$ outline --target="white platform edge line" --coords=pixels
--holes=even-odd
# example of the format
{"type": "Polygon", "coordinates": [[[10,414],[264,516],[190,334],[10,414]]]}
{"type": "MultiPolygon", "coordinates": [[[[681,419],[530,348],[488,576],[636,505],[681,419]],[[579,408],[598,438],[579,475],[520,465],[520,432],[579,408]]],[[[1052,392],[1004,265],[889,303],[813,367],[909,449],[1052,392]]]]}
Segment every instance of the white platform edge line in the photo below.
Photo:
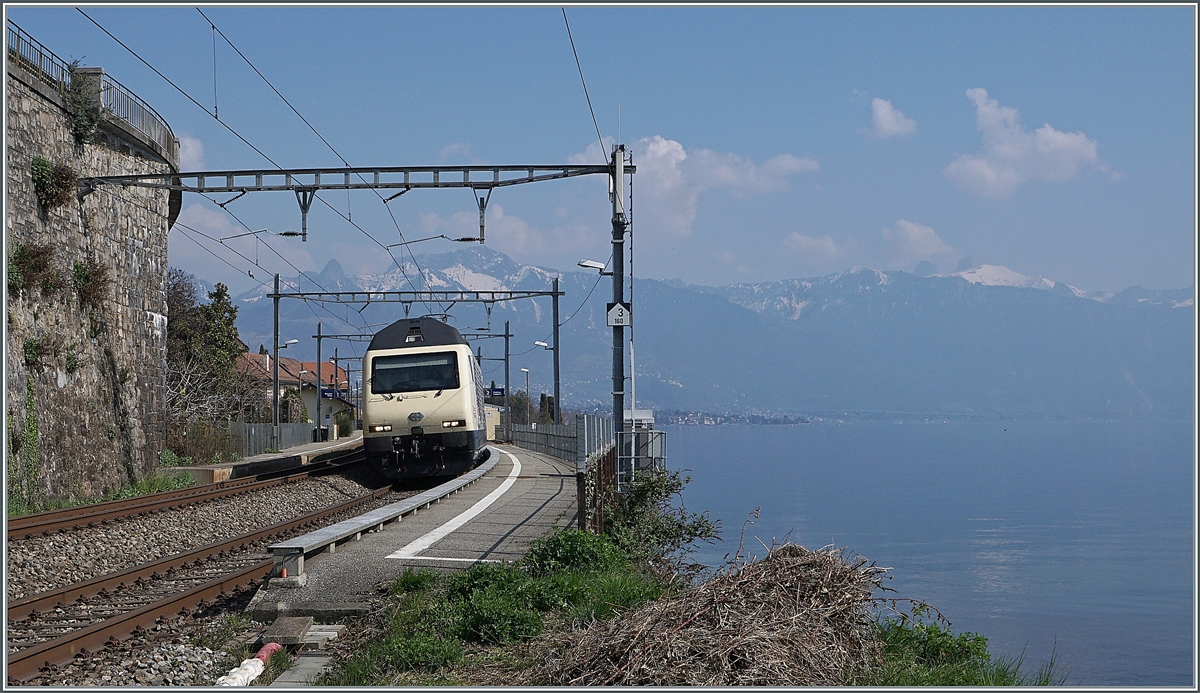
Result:
{"type": "Polygon", "coordinates": [[[467,510],[437,528],[386,557],[390,559],[398,559],[411,558],[461,527],[485,510],[508,491],[515,483],[521,471],[521,465],[516,456],[511,453],[505,452],[512,462],[513,467],[509,474],[500,486],[467,510]]]}

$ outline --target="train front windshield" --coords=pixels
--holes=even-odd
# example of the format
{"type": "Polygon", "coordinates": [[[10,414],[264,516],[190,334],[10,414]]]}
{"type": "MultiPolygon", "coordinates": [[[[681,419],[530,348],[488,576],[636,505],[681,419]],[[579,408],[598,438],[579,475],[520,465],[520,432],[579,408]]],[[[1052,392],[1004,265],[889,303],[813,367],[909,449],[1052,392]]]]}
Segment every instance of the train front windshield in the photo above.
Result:
{"type": "Polygon", "coordinates": [[[460,386],[457,363],[457,355],[452,352],[404,355],[377,356],[372,360],[371,389],[372,394],[397,393],[420,391],[456,389],[460,386]]]}

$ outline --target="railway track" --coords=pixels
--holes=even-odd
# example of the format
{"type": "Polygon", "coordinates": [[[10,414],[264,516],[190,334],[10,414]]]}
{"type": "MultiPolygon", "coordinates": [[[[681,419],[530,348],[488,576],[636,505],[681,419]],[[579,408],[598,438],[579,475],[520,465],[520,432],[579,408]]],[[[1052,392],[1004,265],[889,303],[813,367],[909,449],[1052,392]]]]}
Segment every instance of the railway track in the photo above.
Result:
{"type": "MultiPolygon", "coordinates": [[[[156,560],[123,571],[15,600],[8,605],[8,681],[15,685],[35,677],[43,671],[69,662],[76,656],[95,653],[111,641],[118,641],[152,627],[161,620],[200,607],[215,598],[251,587],[269,575],[273,561],[264,548],[268,543],[362,511],[363,506],[393,501],[385,496],[396,493],[388,487],[325,509],[233,538],[156,560]]],[[[238,485],[235,493],[251,484],[238,485]]]]}
{"type": "Polygon", "coordinates": [[[341,467],[363,462],[365,458],[362,450],[352,450],[306,467],[300,473],[278,472],[241,480],[234,480],[145,495],[133,498],[110,501],[56,511],[44,512],[8,519],[7,540],[12,541],[44,534],[100,525],[112,521],[247,493],[274,486],[292,483],[300,479],[341,467]]]}

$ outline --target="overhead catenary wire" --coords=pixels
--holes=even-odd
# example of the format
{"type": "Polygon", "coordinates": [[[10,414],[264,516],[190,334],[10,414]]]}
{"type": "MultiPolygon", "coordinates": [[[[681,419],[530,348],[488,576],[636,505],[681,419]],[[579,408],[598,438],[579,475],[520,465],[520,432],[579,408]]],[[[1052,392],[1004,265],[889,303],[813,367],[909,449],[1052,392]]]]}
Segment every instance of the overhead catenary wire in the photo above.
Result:
{"type": "MultiPolygon", "coordinates": [[[[219,238],[214,237],[198,229],[191,227],[176,220],[172,227],[178,227],[190,231],[218,244],[254,266],[259,268],[268,273],[274,273],[274,271],[247,257],[236,249],[225,243],[219,238]]],[[[166,215],[140,202],[123,197],[119,192],[105,188],[99,188],[106,193],[134,206],[137,206],[145,210],[165,218],[169,218],[166,215]]],[[[336,320],[345,324],[351,329],[357,330],[363,334],[362,329],[356,326],[349,321],[333,312],[323,304],[318,304],[320,308],[336,320]]],[[[210,249],[205,246],[205,250],[217,257],[240,273],[242,270],[223,258],[217,255],[210,249]]],[[[282,279],[284,284],[299,291],[301,287],[298,283],[294,284],[286,279],[282,279]]],[[[318,319],[320,319],[310,301],[305,300],[304,302],[318,319]]],[[[257,282],[265,287],[270,288],[269,285],[255,277],[250,276],[257,282]]],[[[194,242],[201,243],[193,238],[188,238],[194,242]]],[[[281,256],[282,259],[290,265],[291,263],[281,256]]],[[[300,275],[308,276],[300,271],[300,275]]],[[[359,314],[360,319],[366,320],[359,314]]]]}
{"type": "Polygon", "coordinates": [[[599,142],[601,155],[605,155],[603,138],[600,133],[597,120],[592,105],[586,84],[577,50],[574,43],[566,12],[564,7],[561,8],[569,39],[583,87],[590,112],[599,142]]]}
{"type": "MultiPolygon", "coordinates": [[[[167,77],[139,54],[118,38],[80,8],[75,8],[97,27],[150,69],[156,74],[178,91],[186,98],[207,114],[215,119],[231,133],[277,168],[283,170],[279,164],[226,123],[218,119],[214,113],[210,113],[207,108],[202,105],[198,101],[167,77]]],[[[215,203],[225,211],[233,216],[225,206],[206,196],[206,198],[215,203]]],[[[401,266],[400,268],[402,273],[408,281],[412,284],[411,280],[401,266]]],[[[389,248],[389,254],[398,267],[400,266],[391,253],[389,248]]],[[[251,229],[238,219],[239,223],[248,230],[251,229]]],[[[356,224],[355,227],[364,233],[366,231],[356,224]]],[[[209,23],[219,34],[219,29],[216,29],[215,24],[209,23]]],[[[335,209],[322,199],[321,201],[332,209],[335,209]]],[[[365,234],[373,240],[375,240],[370,234],[365,234]]],[[[412,286],[416,291],[416,285],[412,286]]],[[[223,33],[221,37],[225,38],[223,33]]],[[[321,199],[318,194],[317,198],[321,199]]]]}
{"type": "Polygon", "coordinates": [[[76,7],[78,11],[102,31],[120,45],[194,104],[217,121],[236,137],[277,168],[283,169],[281,166],[226,123],[218,118],[189,94],[177,85],[135,51],[119,39],[80,8],[76,7]]]}
{"type": "MultiPolygon", "coordinates": [[[[196,9],[201,15],[226,42],[289,108],[342,162],[348,168],[353,168],[346,158],[320,133],[270,81],[236,45],[197,7],[196,9]]],[[[349,190],[347,190],[347,214],[341,216],[385,249],[414,291],[418,289],[401,265],[387,247],[364,230],[353,223],[350,213],[349,190]]],[[[379,191],[371,189],[385,205],[400,237],[402,242],[406,240],[394,215],[379,191]]],[[[408,252],[424,283],[424,274],[410,247],[408,252]]],[[[313,195],[332,210],[337,211],[335,207],[326,201],[318,193],[313,195]]],[[[356,174],[359,179],[366,182],[361,174],[356,174]]],[[[442,307],[441,302],[435,301],[441,311],[442,307]]],[[[422,301],[426,308],[430,307],[427,302],[422,301]]]]}
{"type": "Polygon", "coordinates": [[[214,103],[213,116],[219,121],[218,99],[217,80],[217,62],[216,39],[216,27],[210,23],[212,31],[213,63],[213,81],[214,103]]]}

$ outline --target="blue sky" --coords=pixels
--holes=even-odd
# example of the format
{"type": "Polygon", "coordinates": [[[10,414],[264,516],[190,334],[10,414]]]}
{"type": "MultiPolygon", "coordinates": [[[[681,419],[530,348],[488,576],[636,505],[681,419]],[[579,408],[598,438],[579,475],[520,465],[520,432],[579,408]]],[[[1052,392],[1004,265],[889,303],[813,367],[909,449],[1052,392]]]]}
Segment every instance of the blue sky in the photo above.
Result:
{"type": "MultiPolygon", "coordinates": [[[[923,259],[950,273],[964,255],[1094,291],[1189,286],[1195,277],[1195,15],[1192,7],[568,7],[567,12],[605,147],[619,136],[633,151],[636,274],[710,285],[824,275],[859,265],[910,271],[923,259]]],[[[353,166],[598,162],[599,146],[559,8],[283,7],[206,7],[203,11],[353,166]]],[[[7,6],[7,17],[61,57],[99,66],[154,106],[184,142],[187,170],[274,168],[72,8],[7,6]]],[[[610,211],[603,177],[504,188],[493,195],[488,214],[488,244],[521,262],[571,270],[580,258],[607,258],[610,211]]],[[[216,48],[216,104],[222,120],[284,167],[338,166],[341,162],[218,36],[216,48]]],[[[209,109],[214,105],[213,33],[195,7],[99,7],[85,11],[209,109]]],[[[324,198],[385,243],[439,234],[473,236],[478,216],[468,190],[413,191],[390,204],[393,218],[372,192],[328,193],[324,198]]],[[[320,270],[331,256],[351,272],[385,271],[390,261],[362,232],[315,204],[308,243],[273,237],[268,242],[303,270],[320,270]]],[[[244,270],[294,272],[260,245],[258,268],[208,242],[240,270],[220,263],[178,232],[171,232],[171,263],[240,291],[255,285],[244,270]]],[[[300,218],[293,196],[258,192],[228,206],[252,229],[298,230],[300,218]]],[[[181,222],[217,237],[245,230],[212,203],[187,193],[181,222]]],[[[415,252],[439,252],[463,246],[433,240],[411,246],[415,252]]],[[[253,258],[253,241],[228,241],[253,258]]]]}

